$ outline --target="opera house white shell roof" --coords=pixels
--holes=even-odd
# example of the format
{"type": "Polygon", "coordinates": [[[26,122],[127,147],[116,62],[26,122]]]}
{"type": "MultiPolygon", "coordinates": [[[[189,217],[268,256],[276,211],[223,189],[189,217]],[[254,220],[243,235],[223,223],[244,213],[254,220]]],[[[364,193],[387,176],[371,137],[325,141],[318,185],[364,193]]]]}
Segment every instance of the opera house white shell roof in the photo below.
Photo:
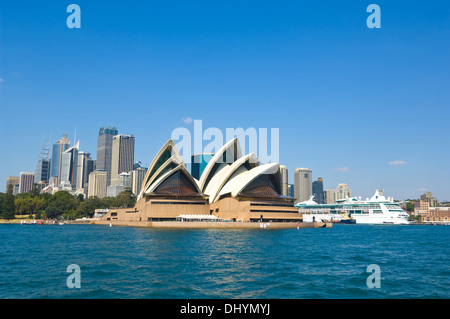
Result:
{"type": "Polygon", "coordinates": [[[194,179],[188,172],[179,152],[172,140],[167,141],[154,158],[144,179],[138,200],[146,196],[155,196],[162,193],[177,196],[183,196],[187,188],[189,193],[201,195],[208,199],[210,204],[215,202],[223,196],[229,196],[236,197],[250,190],[249,194],[266,194],[281,197],[280,171],[278,163],[260,164],[254,153],[242,156],[239,140],[235,138],[226,143],[223,147],[216,152],[205,168],[199,180],[194,179]],[[161,188],[165,188],[166,192],[161,192],[161,188]],[[177,179],[184,179],[178,183],[177,179]]]}

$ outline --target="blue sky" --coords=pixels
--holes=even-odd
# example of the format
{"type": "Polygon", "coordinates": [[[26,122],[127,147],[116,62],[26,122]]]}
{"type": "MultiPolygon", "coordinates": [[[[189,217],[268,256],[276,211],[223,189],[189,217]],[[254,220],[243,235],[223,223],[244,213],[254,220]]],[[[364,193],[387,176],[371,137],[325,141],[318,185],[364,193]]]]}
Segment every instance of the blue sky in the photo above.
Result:
{"type": "Polygon", "coordinates": [[[397,199],[415,198],[428,189],[440,200],[450,200],[450,141],[449,137],[450,99],[450,3],[446,1],[324,1],[133,1],[113,3],[106,1],[55,1],[1,2],[0,7],[0,120],[1,148],[0,191],[5,191],[6,176],[18,176],[21,171],[34,171],[44,135],[54,143],[67,130],[72,143],[75,129],[80,140],[80,149],[91,153],[95,159],[98,129],[105,125],[115,125],[121,133],[135,134],[136,140],[135,159],[148,164],[176,127],[193,128],[182,118],[202,119],[204,128],[280,128],[280,162],[288,167],[290,182],[296,167],[312,168],[314,180],[322,176],[326,188],[336,188],[338,183],[347,183],[355,195],[370,196],[376,188],[384,188],[386,194],[397,199]],[[66,27],[67,5],[77,3],[81,9],[81,29],[70,29],[66,27]],[[368,29],[366,7],[373,2],[381,7],[381,29],[368,29]]]}

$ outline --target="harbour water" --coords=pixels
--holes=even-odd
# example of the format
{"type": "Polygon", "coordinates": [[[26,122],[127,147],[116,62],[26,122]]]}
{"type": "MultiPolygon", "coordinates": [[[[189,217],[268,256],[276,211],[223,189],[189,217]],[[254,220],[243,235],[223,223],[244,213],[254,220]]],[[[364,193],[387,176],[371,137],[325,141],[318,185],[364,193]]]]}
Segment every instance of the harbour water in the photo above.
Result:
{"type": "Polygon", "coordinates": [[[273,299],[328,298],[450,298],[450,228],[443,226],[406,225],[402,226],[351,225],[336,225],[332,228],[314,229],[279,229],[275,230],[253,229],[153,229],[129,227],[110,227],[102,225],[12,225],[0,224],[0,298],[166,298],[173,299],[184,298],[269,298],[273,299]],[[68,288],[66,282],[69,274],[66,267],[75,263],[81,268],[81,288],[68,288]],[[381,287],[369,289],[366,283],[368,277],[367,266],[377,264],[381,272],[381,287]]]}

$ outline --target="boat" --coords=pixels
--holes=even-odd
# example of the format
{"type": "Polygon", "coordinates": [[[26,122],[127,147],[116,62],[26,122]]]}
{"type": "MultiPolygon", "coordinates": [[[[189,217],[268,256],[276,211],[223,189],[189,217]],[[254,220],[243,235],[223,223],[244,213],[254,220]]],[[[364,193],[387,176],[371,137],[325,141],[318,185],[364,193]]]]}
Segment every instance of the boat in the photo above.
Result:
{"type": "Polygon", "coordinates": [[[295,204],[303,216],[303,221],[307,222],[314,221],[327,221],[339,223],[374,224],[409,224],[409,216],[392,197],[386,198],[383,190],[377,189],[374,194],[370,199],[362,200],[359,198],[353,197],[342,200],[338,200],[336,204],[318,204],[313,200],[314,196],[311,196],[309,200],[295,204]]]}

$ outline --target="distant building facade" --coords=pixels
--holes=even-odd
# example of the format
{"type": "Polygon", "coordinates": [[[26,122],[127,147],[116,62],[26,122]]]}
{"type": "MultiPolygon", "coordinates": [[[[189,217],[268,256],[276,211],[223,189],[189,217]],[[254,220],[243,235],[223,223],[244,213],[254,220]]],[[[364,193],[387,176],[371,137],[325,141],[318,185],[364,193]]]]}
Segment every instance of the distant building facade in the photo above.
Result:
{"type": "Polygon", "coordinates": [[[284,165],[280,165],[281,186],[281,188],[283,197],[284,196],[289,196],[288,181],[288,170],[286,166],[284,165]]]}
{"type": "Polygon", "coordinates": [[[78,187],[77,182],[78,164],[79,142],[75,146],[71,147],[65,151],[63,153],[61,158],[60,183],[65,188],[70,188],[75,189],[78,187]]]}
{"type": "Polygon", "coordinates": [[[89,178],[89,174],[95,170],[95,161],[91,159],[91,154],[87,152],[81,151],[78,152],[77,173],[77,182],[76,184],[78,189],[85,189],[84,193],[87,193],[89,178]]]}
{"type": "Polygon", "coordinates": [[[131,172],[131,189],[133,194],[137,196],[140,193],[143,181],[147,171],[147,169],[139,167],[138,167],[131,172]]]}
{"type": "Polygon", "coordinates": [[[350,189],[347,184],[339,184],[336,189],[335,194],[335,201],[341,200],[345,200],[346,198],[350,198],[352,197],[352,193],[350,189]]]}
{"type": "Polygon", "coordinates": [[[297,168],[294,173],[294,183],[295,197],[298,202],[302,202],[307,200],[311,197],[312,193],[312,170],[305,168],[297,168]]]}
{"type": "Polygon", "coordinates": [[[319,204],[325,204],[324,194],[323,185],[323,180],[322,178],[318,178],[318,180],[313,182],[312,185],[312,193],[314,196],[314,201],[319,204]]]}
{"type": "Polygon", "coordinates": [[[61,170],[62,156],[65,150],[66,151],[70,146],[70,142],[68,138],[67,139],[67,134],[65,133],[62,138],[55,143],[52,148],[52,154],[50,168],[50,177],[55,177],[57,182],[55,185],[58,185],[60,181],[61,174],[61,170]]]}
{"type": "Polygon", "coordinates": [[[294,184],[288,184],[288,193],[290,197],[295,198],[294,184]]]}
{"type": "Polygon", "coordinates": [[[13,185],[13,195],[17,195],[19,191],[20,177],[18,177],[8,176],[7,179],[6,186],[6,190],[7,190],[9,185],[13,185]]]}
{"type": "Polygon", "coordinates": [[[96,197],[101,198],[106,197],[107,193],[107,172],[105,171],[98,171],[98,170],[89,174],[89,176],[88,197],[96,197]]]}
{"type": "Polygon", "coordinates": [[[429,207],[437,207],[441,206],[441,205],[440,201],[433,197],[432,192],[427,192],[423,194],[422,194],[419,200],[426,201],[429,203],[429,207]]]}
{"type": "Polygon", "coordinates": [[[22,172],[20,173],[19,182],[19,193],[25,193],[30,192],[33,188],[35,173],[31,172],[22,172]]]}
{"type": "Polygon", "coordinates": [[[335,198],[335,191],[333,189],[329,188],[326,191],[326,204],[334,204],[336,203],[335,198]]]}
{"type": "Polygon", "coordinates": [[[115,185],[119,184],[119,174],[123,172],[129,172],[133,170],[134,162],[134,153],[135,139],[133,135],[125,135],[121,134],[113,137],[112,149],[111,172],[111,185],[115,185]]]}
{"type": "Polygon", "coordinates": [[[112,144],[114,136],[118,135],[118,131],[116,127],[110,126],[100,127],[99,134],[97,140],[97,150],[96,169],[108,172],[107,173],[107,185],[110,185],[111,179],[111,174],[112,152],[112,144]]]}

